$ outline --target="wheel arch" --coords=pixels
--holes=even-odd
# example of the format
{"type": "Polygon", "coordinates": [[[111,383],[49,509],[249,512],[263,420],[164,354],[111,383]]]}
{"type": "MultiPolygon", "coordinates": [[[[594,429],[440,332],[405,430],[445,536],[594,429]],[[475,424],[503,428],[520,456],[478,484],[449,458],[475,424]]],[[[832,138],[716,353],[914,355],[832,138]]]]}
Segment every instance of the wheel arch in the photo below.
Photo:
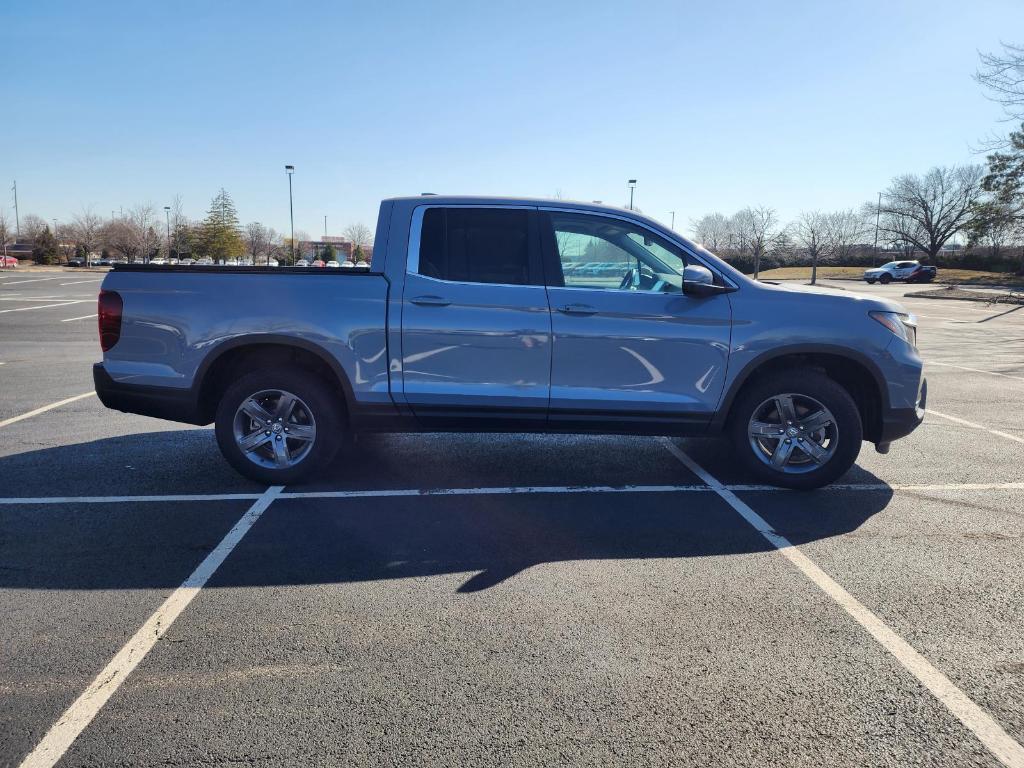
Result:
{"type": "Polygon", "coordinates": [[[888,393],[884,377],[879,369],[867,356],[844,347],[811,344],[788,346],[763,353],[747,363],[733,380],[723,397],[711,426],[713,431],[720,431],[728,422],[733,404],[744,387],[758,378],[772,372],[802,367],[820,370],[845,388],[854,400],[860,413],[865,440],[876,442],[880,439],[882,428],[882,415],[888,408],[888,393]]]}
{"type": "Polygon", "coordinates": [[[324,348],[308,340],[277,334],[260,334],[223,342],[204,359],[197,371],[194,387],[197,411],[205,424],[212,421],[221,396],[231,381],[243,372],[278,364],[293,365],[320,376],[330,385],[336,388],[344,407],[346,415],[350,413],[354,398],[351,383],[339,361],[324,348]]]}

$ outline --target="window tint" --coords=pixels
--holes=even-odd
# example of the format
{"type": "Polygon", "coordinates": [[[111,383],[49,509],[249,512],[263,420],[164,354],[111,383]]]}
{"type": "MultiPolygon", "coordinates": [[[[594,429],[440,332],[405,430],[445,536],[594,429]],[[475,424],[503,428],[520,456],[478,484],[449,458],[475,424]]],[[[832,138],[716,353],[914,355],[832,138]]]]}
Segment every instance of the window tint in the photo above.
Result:
{"type": "Polygon", "coordinates": [[[687,262],[683,252],[650,232],[623,221],[598,216],[552,212],[550,220],[566,286],[637,291],[682,292],[682,272],[687,262]]]}
{"type": "Polygon", "coordinates": [[[426,211],[423,219],[419,259],[419,274],[447,281],[509,284],[520,285],[530,284],[529,214],[527,210],[456,208],[431,208],[426,211]]]}

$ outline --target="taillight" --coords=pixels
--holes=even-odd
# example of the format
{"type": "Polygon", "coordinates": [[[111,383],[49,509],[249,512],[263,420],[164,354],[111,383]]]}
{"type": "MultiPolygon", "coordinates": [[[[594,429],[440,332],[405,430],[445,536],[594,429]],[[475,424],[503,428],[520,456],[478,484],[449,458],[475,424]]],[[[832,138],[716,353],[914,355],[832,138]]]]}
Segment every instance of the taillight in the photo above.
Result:
{"type": "Polygon", "coordinates": [[[121,329],[123,301],[120,295],[113,291],[101,290],[98,299],[98,324],[101,348],[105,352],[111,349],[119,340],[121,329]]]}

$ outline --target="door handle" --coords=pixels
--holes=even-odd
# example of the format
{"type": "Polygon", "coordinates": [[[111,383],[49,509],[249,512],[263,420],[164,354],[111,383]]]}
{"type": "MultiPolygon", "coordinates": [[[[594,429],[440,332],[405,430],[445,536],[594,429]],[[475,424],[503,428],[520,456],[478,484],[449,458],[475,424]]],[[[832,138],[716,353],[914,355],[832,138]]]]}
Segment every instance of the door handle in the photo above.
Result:
{"type": "Polygon", "coordinates": [[[410,299],[411,302],[418,305],[433,306],[448,306],[451,302],[450,300],[445,298],[434,295],[422,295],[410,299]]]}
{"type": "Polygon", "coordinates": [[[583,315],[591,315],[596,314],[598,310],[590,305],[582,304],[570,304],[558,308],[558,311],[568,314],[583,315]]]}

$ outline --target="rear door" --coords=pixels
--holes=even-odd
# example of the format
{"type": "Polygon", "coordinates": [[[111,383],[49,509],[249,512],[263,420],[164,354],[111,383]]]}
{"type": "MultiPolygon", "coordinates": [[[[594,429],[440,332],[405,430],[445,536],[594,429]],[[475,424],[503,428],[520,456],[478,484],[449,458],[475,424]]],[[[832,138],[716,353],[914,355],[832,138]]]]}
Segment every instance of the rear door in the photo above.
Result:
{"type": "Polygon", "coordinates": [[[682,293],[682,267],[698,261],[658,234],[626,219],[586,213],[551,210],[540,212],[552,317],[553,347],[549,423],[555,428],[577,427],[599,429],[619,424],[634,430],[645,424],[657,432],[674,423],[681,426],[706,423],[716,409],[723,388],[731,334],[731,306],[727,294],[697,298],[682,293]]]}
{"type": "Polygon", "coordinates": [[[472,427],[474,421],[544,424],[550,387],[551,324],[541,264],[535,207],[422,206],[414,212],[402,306],[402,374],[404,397],[419,420],[433,426],[472,427]]]}

